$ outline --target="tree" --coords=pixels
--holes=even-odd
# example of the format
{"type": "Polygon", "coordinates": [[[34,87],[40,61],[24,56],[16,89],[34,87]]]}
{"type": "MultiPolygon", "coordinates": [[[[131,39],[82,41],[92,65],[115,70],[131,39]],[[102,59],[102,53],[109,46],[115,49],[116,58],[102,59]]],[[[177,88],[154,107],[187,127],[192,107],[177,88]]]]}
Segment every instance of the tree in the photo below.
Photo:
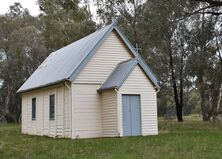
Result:
{"type": "Polygon", "coordinates": [[[200,94],[201,100],[201,108],[202,116],[204,121],[209,121],[211,117],[215,118],[217,115],[217,108],[222,80],[220,74],[222,73],[220,55],[220,48],[218,51],[217,45],[217,41],[215,44],[215,39],[217,39],[217,35],[215,38],[215,32],[217,29],[218,21],[217,17],[211,16],[207,16],[203,13],[202,15],[197,15],[193,16],[193,26],[191,42],[192,55],[188,59],[188,66],[186,66],[190,68],[190,74],[193,78],[196,83],[195,84],[200,94]]]}
{"type": "Polygon", "coordinates": [[[33,17],[29,14],[28,10],[23,8],[19,3],[16,3],[12,6],[10,6],[10,10],[7,14],[0,16],[0,36],[0,48],[2,55],[3,53],[6,58],[0,61],[0,79],[3,80],[3,84],[1,88],[1,99],[0,108],[8,122],[13,121],[18,121],[20,116],[21,108],[20,103],[20,95],[16,94],[17,90],[21,85],[30,75],[37,67],[40,63],[46,56],[46,51],[44,45],[44,40],[41,35],[40,24],[39,20],[33,17]]]}
{"type": "Polygon", "coordinates": [[[44,24],[43,27],[43,34],[45,39],[45,43],[48,50],[50,52],[54,51],[79,39],[94,31],[95,31],[96,27],[95,23],[92,19],[90,14],[87,10],[87,5],[83,5],[83,7],[79,7],[79,0],[39,0],[38,3],[40,7],[40,9],[45,13],[40,16],[40,17],[44,24]]]}

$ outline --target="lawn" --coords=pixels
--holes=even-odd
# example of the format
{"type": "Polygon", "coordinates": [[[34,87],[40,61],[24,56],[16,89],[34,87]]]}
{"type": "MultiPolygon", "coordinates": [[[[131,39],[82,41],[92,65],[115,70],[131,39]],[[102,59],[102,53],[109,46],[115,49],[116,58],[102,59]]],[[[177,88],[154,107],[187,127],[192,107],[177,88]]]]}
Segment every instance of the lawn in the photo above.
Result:
{"type": "Polygon", "coordinates": [[[203,159],[207,158],[218,159],[222,159],[222,123],[209,123],[196,120],[189,120],[182,123],[178,123],[174,121],[159,120],[159,135],[157,136],[136,137],[118,138],[83,139],[78,140],[64,139],[58,139],[26,135],[21,134],[19,125],[12,124],[0,125],[0,159],[24,159],[28,158],[41,159],[63,159],[70,158],[75,159],[87,158],[92,159],[96,158],[109,159],[117,159],[121,158],[125,159],[151,159],[155,158],[159,159],[162,158],[166,159],[180,158],[184,159],[199,158],[203,159]]]}

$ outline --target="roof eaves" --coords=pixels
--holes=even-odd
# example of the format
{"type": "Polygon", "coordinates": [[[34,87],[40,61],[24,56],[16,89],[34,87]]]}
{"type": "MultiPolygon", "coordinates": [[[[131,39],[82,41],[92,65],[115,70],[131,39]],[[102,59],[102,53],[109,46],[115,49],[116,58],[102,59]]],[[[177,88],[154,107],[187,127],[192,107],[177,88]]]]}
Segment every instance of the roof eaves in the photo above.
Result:
{"type": "Polygon", "coordinates": [[[102,93],[106,91],[114,89],[118,89],[117,86],[113,86],[111,87],[110,87],[102,89],[98,89],[97,91],[98,93],[102,93]]]}
{"type": "Polygon", "coordinates": [[[155,74],[153,73],[149,66],[145,63],[141,57],[138,57],[138,62],[148,76],[154,85],[157,89],[157,90],[161,90],[159,89],[161,88],[158,83],[159,81],[155,74]]]}
{"type": "Polygon", "coordinates": [[[21,90],[20,89],[15,93],[22,93],[31,91],[36,90],[42,88],[43,88],[54,85],[67,81],[70,81],[66,79],[61,79],[63,80],[60,80],[53,82],[43,85],[37,86],[39,87],[34,87],[29,89],[21,90]]]}

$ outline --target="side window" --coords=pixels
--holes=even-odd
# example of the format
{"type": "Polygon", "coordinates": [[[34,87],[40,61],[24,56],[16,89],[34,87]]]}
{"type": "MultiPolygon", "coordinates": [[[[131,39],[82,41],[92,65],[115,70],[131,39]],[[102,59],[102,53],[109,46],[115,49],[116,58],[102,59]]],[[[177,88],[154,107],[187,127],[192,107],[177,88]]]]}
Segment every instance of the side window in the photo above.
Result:
{"type": "Polygon", "coordinates": [[[54,95],[50,95],[49,98],[49,118],[50,120],[54,120],[55,118],[55,95],[53,94],[54,95]]]}
{"type": "Polygon", "coordinates": [[[32,98],[32,120],[36,120],[36,98],[32,98]]]}

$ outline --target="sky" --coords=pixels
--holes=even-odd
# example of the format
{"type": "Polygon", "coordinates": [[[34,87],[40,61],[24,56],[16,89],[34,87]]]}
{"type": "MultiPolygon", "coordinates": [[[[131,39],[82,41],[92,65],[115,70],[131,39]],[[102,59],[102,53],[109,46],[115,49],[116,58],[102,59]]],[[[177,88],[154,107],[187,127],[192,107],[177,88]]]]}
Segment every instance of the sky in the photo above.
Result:
{"type": "MultiPolygon", "coordinates": [[[[20,2],[23,7],[23,8],[27,8],[29,11],[31,15],[35,16],[39,14],[40,12],[39,8],[37,4],[37,0],[0,0],[0,14],[3,14],[7,12],[9,8],[10,5],[12,5],[16,2],[20,2]]],[[[96,10],[94,5],[93,0],[89,0],[90,4],[91,11],[94,16],[96,14],[96,10]]]]}

